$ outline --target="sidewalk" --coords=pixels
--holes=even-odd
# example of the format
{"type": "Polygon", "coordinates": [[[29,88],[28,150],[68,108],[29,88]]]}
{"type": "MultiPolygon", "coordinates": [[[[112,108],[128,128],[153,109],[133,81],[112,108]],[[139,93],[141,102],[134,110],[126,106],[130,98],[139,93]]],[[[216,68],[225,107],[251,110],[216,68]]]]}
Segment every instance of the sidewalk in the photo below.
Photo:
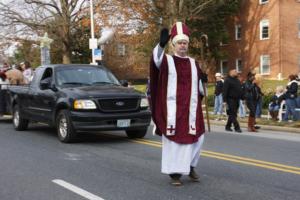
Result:
{"type": "MultiPolygon", "coordinates": [[[[263,125],[257,124],[261,127],[258,131],[268,130],[275,131],[285,132],[298,133],[300,134],[300,128],[287,127],[283,126],[277,126],[263,125]]],[[[210,120],[210,125],[217,125],[224,126],[225,128],[226,121],[219,121],[211,119],[210,120]]],[[[247,128],[247,123],[240,122],[241,129],[242,128],[247,128]]],[[[207,123],[205,117],[205,123],[207,123]]]]}

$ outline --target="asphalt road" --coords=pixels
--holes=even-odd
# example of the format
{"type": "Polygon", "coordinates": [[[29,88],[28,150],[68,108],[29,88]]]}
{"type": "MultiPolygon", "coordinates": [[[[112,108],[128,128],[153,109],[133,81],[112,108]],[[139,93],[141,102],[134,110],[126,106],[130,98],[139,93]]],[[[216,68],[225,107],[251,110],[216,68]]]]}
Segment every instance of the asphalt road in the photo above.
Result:
{"type": "Polygon", "coordinates": [[[196,199],[248,200],[259,199],[281,200],[288,199],[293,200],[300,199],[300,134],[282,133],[267,131],[252,134],[245,132],[241,134],[224,132],[222,127],[212,126],[212,132],[206,135],[205,142],[200,162],[196,170],[201,176],[201,183],[191,182],[187,177],[183,177],[183,187],[170,186],[169,177],[160,173],[161,150],[160,138],[149,133],[143,140],[130,140],[126,138],[124,133],[120,132],[85,134],[80,139],[80,143],[70,144],[64,144],[59,142],[56,136],[55,130],[39,124],[32,124],[28,131],[17,132],[12,127],[11,121],[0,121],[0,200],[81,200],[85,199],[102,200],[177,200],[196,199]]]}

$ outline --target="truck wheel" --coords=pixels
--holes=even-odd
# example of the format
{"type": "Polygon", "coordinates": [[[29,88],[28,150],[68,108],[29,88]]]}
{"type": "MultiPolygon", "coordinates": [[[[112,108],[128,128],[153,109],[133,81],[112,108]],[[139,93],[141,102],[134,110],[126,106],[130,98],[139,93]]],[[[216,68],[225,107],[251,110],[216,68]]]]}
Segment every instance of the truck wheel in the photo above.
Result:
{"type": "Polygon", "coordinates": [[[29,120],[25,119],[20,115],[19,106],[17,105],[16,104],[13,108],[13,125],[15,129],[15,130],[19,131],[26,130],[28,127],[29,120]]]}
{"type": "Polygon", "coordinates": [[[145,129],[131,130],[126,130],[126,133],[129,138],[142,138],[146,135],[147,131],[147,128],[143,128],[145,129]]]}
{"type": "Polygon", "coordinates": [[[60,141],[66,143],[70,143],[75,141],[77,137],[77,134],[73,127],[69,114],[70,113],[66,110],[61,110],[58,114],[56,118],[56,125],[58,137],[60,141]]]}

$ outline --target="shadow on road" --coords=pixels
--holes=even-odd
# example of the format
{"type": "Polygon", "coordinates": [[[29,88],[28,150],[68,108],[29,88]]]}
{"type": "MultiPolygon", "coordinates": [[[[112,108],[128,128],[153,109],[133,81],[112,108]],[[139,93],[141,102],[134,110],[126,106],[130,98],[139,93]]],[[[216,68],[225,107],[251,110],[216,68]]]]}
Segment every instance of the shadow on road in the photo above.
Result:
{"type": "MultiPolygon", "coordinates": [[[[73,144],[79,143],[80,144],[94,144],[99,143],[99,144],[103,143],[107,144],[118,143],[128,143],[127,139],[128,139],[125,133],[125,131],[106,131],[98,132],[100,131],[96,132],[79,132],[78,135],[78,140],[74,143],[73,144]]],[[[33,123],[32,122],[29,126],[28,130],[27,130],[23,132],[27,132],[27,134],[37,134],[40,136],[42,135],[46,138],[44,139],[52,137],[51,138],[55,137],[58,141],[57,136],[56,129],[55,127],[51,127],[45,124],[33,123]]]]}

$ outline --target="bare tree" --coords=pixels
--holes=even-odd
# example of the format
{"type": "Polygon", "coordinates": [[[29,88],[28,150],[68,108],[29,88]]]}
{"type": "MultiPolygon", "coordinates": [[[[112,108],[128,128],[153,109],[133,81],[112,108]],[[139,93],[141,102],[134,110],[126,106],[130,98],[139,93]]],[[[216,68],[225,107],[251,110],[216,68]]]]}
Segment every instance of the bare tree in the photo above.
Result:
{"type": "Polygon", "coordinates": [[[86,2],[87,0],[16,0],[12,1],[0,2],[0,27],[14,30],[8,38],[15,38],[27,36],[32,36],[32,34],[41,35],[46,31],[62,44],[63,59],[63,63],[70,63],[72,37],[72,33],[77,27],[84,13],[88,11],[86,2]]]}

